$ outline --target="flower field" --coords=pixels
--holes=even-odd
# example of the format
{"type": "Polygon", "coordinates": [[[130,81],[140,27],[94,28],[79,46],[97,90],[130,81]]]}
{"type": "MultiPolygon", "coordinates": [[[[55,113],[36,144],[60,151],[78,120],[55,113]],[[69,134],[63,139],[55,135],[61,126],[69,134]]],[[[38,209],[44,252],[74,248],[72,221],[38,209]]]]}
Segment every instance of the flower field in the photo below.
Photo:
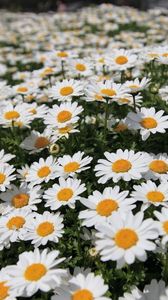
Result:
{"type": "Polygon", "coordinates": [[[74,13],[44,13],[46,14],[0,12],[0,266],[0,300],[32,299],[45,300],[168,300],[168,142],[168,11],[157,9],[141,12],[132,8],[104,4],[100,6],[84,8],[74,13]]]}

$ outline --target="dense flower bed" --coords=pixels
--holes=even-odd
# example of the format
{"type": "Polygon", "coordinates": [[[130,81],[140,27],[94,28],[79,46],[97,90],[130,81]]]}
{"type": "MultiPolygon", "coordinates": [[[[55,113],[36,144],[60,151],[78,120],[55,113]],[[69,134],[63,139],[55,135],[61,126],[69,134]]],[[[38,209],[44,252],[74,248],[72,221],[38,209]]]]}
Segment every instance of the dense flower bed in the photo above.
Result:
{"type": "Polygon", "coordinates": [[[0,300],[32,299],[71,300],[168,300],[168,256],[167,252],[168,232],[168,147],[167,142],[168,116],[168,10],[151,10],[145,13],[129,8],[121,8],[110,5],[102,5],[98,7],[86,8],[75,13],[53,14],[23,14],[0,11],[0,215],[0,263],[2,268],[0,272],[0,300]]]}

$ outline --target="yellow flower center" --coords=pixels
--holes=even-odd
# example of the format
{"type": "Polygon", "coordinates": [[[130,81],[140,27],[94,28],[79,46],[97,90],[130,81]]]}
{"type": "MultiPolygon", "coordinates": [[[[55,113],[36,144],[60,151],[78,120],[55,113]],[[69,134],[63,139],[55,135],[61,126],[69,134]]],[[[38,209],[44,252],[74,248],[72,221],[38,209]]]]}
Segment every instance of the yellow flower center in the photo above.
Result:
{"type": "Polygon", "coordinates": [[[54,229],[54,225],[51,223],[46,221],[46,222],[41,223],[37,228],[36,230],[38,235],[42,237],[44,237],[50,235],[52,232],[53,234],[54,229]]]}
{"type": "Polygon", "coordinates": [[[102,101],[100,100],[104,100],[103,99],[102,95],[96,94],[95,95],[95,100],[102,101]]]}
{"type": "Polygon", "coordinates": [[[0,282],[0,300],[4,300],[5,299],[9,296],[8,292],[9,290],[9,286],[8,288],[5,284],[5,282],[0,282]]]}
{"type": "Polygon", "coordinates": [[[73,89],[71,86],[67,86],[60,89],[60,94],[63,96],[67,96],[72,94],[74,90],[73,89]]]}
{"type": "Polygon", "coordinates": [[[148,53],[148,56],[152,58],[157,58],[159,55],[156,53],[148,53]]]}
{"type": "Polygon", "coordinates": [[[50,168],[47,166],[43,166],[45,167],[40,168],[38,172],[37,173],[38,177],[43,178],[43,177],[47,177],[51,172],[50,168]]]}
{"type": "Polygon", "coordinates": [[[6,178],[6,175],[2,173],[0,173],[0,184],[3,184],[6,178]]]}
{"type": "Polygon", "coordinates": [[[137,244],[138,240],[138,237],[135,231],[131,229],[127,228],[125,228],[120,230],[116,233],[116,234],[114,239],[116,244],[119,248],[128,249],[137,244]]]}
{"type": "Polygon", "coordinates": [[[70,172],[74,172],[78,170],[80,166],[81,165],[77,162],[71,162],[67,164],[64,166],[64,171],[68,173],[70,172]]]}
{"type": "Polygon", "coordinates": [[[97,206],[96,209],[97,213],[102,216],[106,216],[106,217],[110,216],[112,212],[117,210],[118,209],[118,205],[116,201],[111,199],[106,199],[101,201],[100,201],[97,206]]]}
{"type": "Polygon", "coordinates": [[[113,129],[117,132],[122,132],[128,129],[127,126],[127,125],[120,123],[113,129]]]}
{"type": "Polygon", "coordinates": [[[60,112],[59,112],[57,116],[57,119],[59,123],[63,123],[68,121],[71,120],[72,116],[72,113],[68,111],[64,110],[60,112]]]}
{"type": "Polygon", "coordinates": [[[70,126],[67,126],[63,127],[58,129],[58,130],[60,134],[64,134],[70,132],[71,128],[70,126]]]}
{"type": "Polygon", "coordinates": [[[118,56],[115,60],[116,63],[120,65],[126,64],[128,61],[127,57],[125,56],[118,56]]]}
{"type": "Polygon", "coordinates": [[[43,148],[49,145],[49,140],[45,137],[39,137],[36,139],[35,146],[34,144],[35,148],[39,149],[42,148],[43,148]]]}
{"type": "Polygon", "coordinates": [[[4,118],[7,120],[12,120],[16,119],[20,117],[20,115],[17,111],[13,110],[14,111],[9,111],[4,114],[4,118]]]}
{"type": "Polygon", "coordinates": [[[8,221],[6,225],[9,230],[17,230],[23,227],[25,223],[25,219],[24,218],[20,216],[15,216],[17,217],[13,217],[8,221]]]}
{"type": "Polygon", "coordinates": [[[57,55],[59,57],[64,58],[68,57],[68,53],[63,51],[62,52],[58,52],[57,55]]]}
{"type": "Polygon", "coordinates": [[[57,195],[57,199],[60,201],[68,201],[72,198],[73,194],[73,190],[70,188],[64,188],[60,190],[57,195]]]}
{"type": "Polygon", "coordinates": [[[156,160],[152,161],[149,165],[149,169],[153,171],[154,172],[161,174],[167,173],[168,169],[168,164],[162,160],[156,160]]]}
{"type": "Polygon", "coordinates": [[[125,98],[120,98],[119,101],[123,103],[129,103],[131,101],[129,99],[125,98]]]}
{"type": "Polygon", "coordinates": [[[157,122],[154,118],[148,117],[144,118],[140,121],[141,126],[145,128],[146,129],[150,129],[158,127],[157,126],[157,122]]]}
{"type": "Polygon", "coordinates": [[[77,70],[82,72],[86,70],[86,68],[84,64],[79,63],[77,64],[76,65],[76,70],[77,70]]]}
{"type": "Polygon", "coordinates": [[[127,172],[131,169],[132,165],[128,160],[122,159],[120,159],[116,161],[112,164],[112,171],[116,173],[123,173],[127,172]]]}
{"type": "Polygon", "coordinates": [[[19,121],[15,121],[14,124],[14,126],[20,127],[20,128],[25,124],[23,122],[19,121]]]}
{"type": "Polygon", "coordinates": [[[164,57],[168,57],[168,53],[163,53],[162,56],[164,57]]]}
{"type": "Polygon", "coordinates": [[[162,226],[163,226],[163,228],[167,235],[168,233],[168,221],[165,221],[162,226]]]}
{"type": "Polygon", "coordinates": [[[130,84],[129,88],[134,89],[139,89],[139,86],[137,85],[133,85],[135,84],[131,85],[130,84]]]}
{"type": "Polygon", "coordinates": [[[35,114],[33,115],[37,114],[37,110],[34,108],[30,110],[30,113],[35,114]]]}
{"type": "Polygon", "coordinates": [[[99,63],[103,63],[104,64],[105,63],[105,59],[104,58],[100,58],[98,61],[99,63]]]}
{"type": "Polygon", "coordinates": [[[17,87],[17,92],[24,93],[28,91],[28,88],[26,87],[19,87],[18,89],[17,87]]]}
{"type": "Polygon", "coordinates": [[[165,197],[164,194],[158,191],[152,191],[148,192],[146,196],[149,201],[154,202],[161,202],[163,201],[165,197]]]}
{"type": "Polygon", "coordinates": [[[47,272],[47,270],[45,266],[43,264],[39,263],[35,263],[27,267],[24,273],[24,276],[26,280],[31,281],[37,281],[41,279],[47,272]]]}
{"type": "Polygon", "coordinates": [[[94,300],[93,294],[88,290],[86,289],[82,289],[77,291],[71,296],[71,300],[94,300]]]}
{"type": "Polygon", "coordinates": [[[43,71],[44,75],[47,75],[53,73],[53,69],[49,67],[47,68],[43,71]]]}
{"type": "Polygon", "coordinates": [[[116,94],[115,90],[111,89],[102,89],[100,92],[106,96],[109,97],[115,96],[116,94]]]}
{"type": "Polygon", "coordinates": [[[11,202],[14,207],[17,208],[21,208],[27,205],[28,205],[29,201],[29,195],[24,193],[19,193],[21,194],[18,194],[13,197],[11,202]]]}

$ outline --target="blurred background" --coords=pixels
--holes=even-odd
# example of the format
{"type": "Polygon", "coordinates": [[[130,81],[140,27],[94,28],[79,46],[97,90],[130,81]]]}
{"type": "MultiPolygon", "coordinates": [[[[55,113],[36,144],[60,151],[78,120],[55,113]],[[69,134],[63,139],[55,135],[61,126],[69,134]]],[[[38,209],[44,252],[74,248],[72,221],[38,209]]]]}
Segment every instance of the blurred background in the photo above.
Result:
{"type": "Polygon", "coordinates": [[[0,8],[8,9],[16,11],[18,10],[23,11],[61,11],[59,12],[68,11],[74,11],[84,6],[105,3],[113,3],[113,4],[121,6],[121,5],[132,6],[136,8],[144,10],[158,6],[159,7],[164,7],[168,8],[168,0],[111,0],[107,1],[99,0],[0,0],[0,8]]]}

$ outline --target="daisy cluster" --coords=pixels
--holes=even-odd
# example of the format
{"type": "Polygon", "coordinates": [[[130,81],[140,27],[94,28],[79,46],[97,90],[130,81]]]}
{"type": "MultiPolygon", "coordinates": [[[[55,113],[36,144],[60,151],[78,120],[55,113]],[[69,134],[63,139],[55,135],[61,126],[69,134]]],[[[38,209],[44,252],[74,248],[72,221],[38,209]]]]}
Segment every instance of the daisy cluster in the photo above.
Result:
{"type": "Polygon", "coordinates": [[[168,147],[167,142],[168,130],[168,10],[157,9],[143,12],[130,8],[123,8],[104,4],[97,7],[88,7],[73,13],[48,13],[44,14],[0,12],[0,265],[0,300],[33,299],[52,300],[168,300],[168,147]]]}

